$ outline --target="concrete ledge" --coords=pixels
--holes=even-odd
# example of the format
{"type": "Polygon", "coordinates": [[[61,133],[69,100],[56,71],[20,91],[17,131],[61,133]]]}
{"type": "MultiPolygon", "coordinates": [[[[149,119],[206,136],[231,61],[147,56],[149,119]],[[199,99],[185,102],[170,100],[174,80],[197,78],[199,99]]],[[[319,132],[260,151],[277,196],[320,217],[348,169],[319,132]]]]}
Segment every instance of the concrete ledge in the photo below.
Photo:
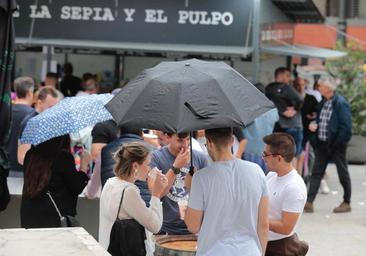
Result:
{"type": "Polygon", "coordinates": [[[1,255],[7,256],[8,255],[27,256],[31,255],[44,256],[79,255],[88,256],[106,256],[110,254],[96,242],[97,241],[92,237],[82,228],[48,228],[44,229],[6,229],[0,230],[0,247],[1,255]]]}
{"type": "MultiPolygon", "coordinates": [[[[20,228],[20,209],[22,193],[23,182],[23,178],[18,178],[8,177],[8,183],[9,189],[11,196],[11,200],[6,210],[0,213],[0,229],[11,228],[20,228]]],[[[83,228],[97,240],[98,240],[99,216],[99,199],[90,200],[80,194],[78,201],[77,208],[77,214],[76,218],[80,223],[83,228]]]]}

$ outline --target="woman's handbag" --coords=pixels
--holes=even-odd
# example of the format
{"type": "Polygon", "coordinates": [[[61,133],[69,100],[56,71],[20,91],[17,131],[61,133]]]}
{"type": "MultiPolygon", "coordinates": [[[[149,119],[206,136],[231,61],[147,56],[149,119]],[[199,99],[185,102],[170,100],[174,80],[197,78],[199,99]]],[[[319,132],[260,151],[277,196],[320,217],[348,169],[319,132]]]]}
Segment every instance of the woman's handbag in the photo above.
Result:
{"type": "Polygon", "coordinates": [[[122,193],[116,219],[112,227],[110,235],[110,242],[108,248],[108,252],[113,256],[146,256],[145,241],[146,239],[145,228],[134,219],[128,219],[120,220],[118,216],[120,211],[124,195],[125,188],[122,193]]]}
{"type": "Polygon", "coordinates": [[[62,216],[58,208],[49,191],[45,194],[47,194],[55,208],[59,216],[60,220],[60,227],[80,227],[80,224],[75,217],[68,215],[62,216]]]}

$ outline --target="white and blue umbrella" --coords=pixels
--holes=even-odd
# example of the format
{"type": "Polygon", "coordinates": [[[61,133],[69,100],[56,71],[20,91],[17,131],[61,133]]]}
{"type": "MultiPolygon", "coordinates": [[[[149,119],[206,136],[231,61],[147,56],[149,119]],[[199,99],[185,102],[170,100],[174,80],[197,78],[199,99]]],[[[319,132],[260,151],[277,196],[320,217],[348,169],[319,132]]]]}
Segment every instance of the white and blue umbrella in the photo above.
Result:
{"type": "Polygon", "coordinates": [[[36,145],[53,138],[70,133],[77,132],[86,127],[95,125],[97,123],[113,119],[111,115],[104,106],[109,101],[113,98],[113,94],[100,94],[98,95],[93,95],[73,97],[66,98],[64,99],[54,106],[41,113],[29,120],[22,134],[20,141],[23,144],[29,144],[36,145]]]}

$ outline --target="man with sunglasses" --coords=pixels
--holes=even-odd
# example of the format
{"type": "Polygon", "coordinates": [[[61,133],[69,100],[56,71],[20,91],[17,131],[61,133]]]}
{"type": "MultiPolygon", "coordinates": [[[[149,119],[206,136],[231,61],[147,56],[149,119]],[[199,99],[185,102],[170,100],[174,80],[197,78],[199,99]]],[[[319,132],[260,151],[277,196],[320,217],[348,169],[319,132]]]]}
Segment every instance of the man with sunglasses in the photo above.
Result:
{"type": "Polygon", "coordinates": [[[275,256],[279,255],[283,256],[304,255],[308,252],[308,247],[307,243],[299,240],[295,232],[306,202],[307,194],[306,187],[303,180],[292,165],[292,161],[295,155],[296,149],[294,139],[288,133],[274,133],[263,138],[265,146],[262,156],[268,168],[269,172],[267,176],[267,183],[269,195],[269,225],[268,244],[265,256],[275,256]]]}

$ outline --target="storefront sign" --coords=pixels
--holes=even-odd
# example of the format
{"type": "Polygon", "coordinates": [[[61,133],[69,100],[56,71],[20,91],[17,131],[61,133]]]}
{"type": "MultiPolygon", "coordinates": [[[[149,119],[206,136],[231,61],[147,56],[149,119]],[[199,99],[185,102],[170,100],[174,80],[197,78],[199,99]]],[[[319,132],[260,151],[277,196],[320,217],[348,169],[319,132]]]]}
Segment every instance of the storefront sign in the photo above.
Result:
{"type": "Polygon", "coordinates": [[[19,11],[14,14],[15,19],[16,37],[21,38],[54,39],[77,40],[89,40],[108,42],[126,42],[172,44],[208,45],[219,46],[234,46],[245,47],[250,14],[254,0],[212,0],[208,1],[202,0],[149,0],[129,1],[107,0],[65,0],[59,1],[39,0],[36,6],[35,1],[23,0],[18,0],[19,11]]]}
{"type": "Polygon", "coordinates": [[[294,24],[284,23],[275,23],[271,24],[266,24],[262,25],[261,32],[261,42],[265,44],[292,44],[294,39],[294,24]]]}

